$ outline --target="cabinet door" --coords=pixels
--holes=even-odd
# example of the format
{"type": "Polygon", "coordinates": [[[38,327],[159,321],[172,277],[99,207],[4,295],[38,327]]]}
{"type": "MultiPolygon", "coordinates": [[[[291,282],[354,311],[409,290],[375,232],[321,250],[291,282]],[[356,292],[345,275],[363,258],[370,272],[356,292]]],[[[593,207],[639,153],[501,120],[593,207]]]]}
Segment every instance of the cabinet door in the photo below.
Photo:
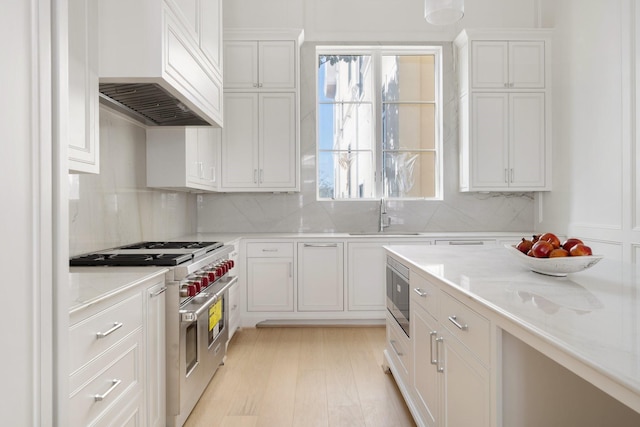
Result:
{"type": "Polygon", "coordinates": [[[343,284],[343,243],[298,243],[298,311],[342,311],[344,307],[343,300],[344,291],[343,284]]]}
{"type": "Polygon", "coordinates": [[[147,424],[151,427],[164,427],[166,423],[166,410],[165,406],[166,392],[166,382],[165,353],[166,349],[165,338],[165,294],[166,286],[163,282],[146,289],[146,348],[147,356],[146,391],[147,401],[146,405],[147,413],[147,424]]]}
{"type": "Polygon", "coordinates": [[[441,375],[438,371],[436,365],[436,354],[437,322],[424,310],[417,303],[412,303],[411,309],[413,333],[412,340],[414,347],[414,384],[419,411],[426,425],[433,426],[439,425],[439,409],[441,390],[441,375]]]}
{"type": "Polygon", "coordinates": [[[490,88],[495,89],[499,88],[503,89],[508,87],[509,74],[508,51],[508,43],[505,41],[474,41],[472,44],[472,56],[471,60],[472,66],[472,88],[490,88]]]}
{"type": "Polygon", "coordinates": [[[247,258],[247,285],[248,311],[269,311],[282,312],[293,311],[293,258],[247,258]]]}
{"type": "Polygon", "coordinates": [[[508,188],[508,140],[509,136],[508,127],[508,94],[504,93],[472,93],[470,144],[471,189],[495,189],[508,188]]]}
{"type": "Polygon", "coordinates": [[[545,104],[544,93],[516,93],[509,96],[509,138],[510,142],[509,151],[509,186],[513,188],[528,188],[545,187],[545,104]]]}
{"type": "Polygon", "coordinates": [[[201,184],[201,163],[199,157],[198,129],[189,127],[184,130],[185,134],[184,138],[185,154],[186,176],[186,183],[201,184]]]}
{"type": "Polygon", "coordinates": [[[385,270],[386,262],[386,253],[382,246],[388,242],[379,242],[375,243],[348,243],[348,307],[349,311],[367,310],[379,310],[384,315],[386,308],[386,291],[385,282],[386,274],[385,270]]]}
{"type": "Polygon", "coordinates": [[[200,180],[202,184],[213,190],[216,186],[216,168],[217,162],[215,132],[217,129],[210,127],[206,128],[197,128],[197,141],[198,159],[200,171],[200,180]]]}
{"type": "Polygon", "coordinates": [[[545,87],[545,45],[544,41],[514,41],[509,43],[509,88],[530,88],[532,89],[545,87]]]}
{"type": "Polygon", "coordinates": [[[226,188],[252,188],[258,186],[258,95],[254,93],[231,93],[225,95],[225,126],[223,131],[222,152],[222,165],[224,165],[222,172],[222,185],[226,188]]]}
{"type": "Polygon", "coordinates": [[[260,142],[259,155],[259,186],[271,188],[296,188],[296,160],[297,156],[296,141],[296,124],[295,93],[275,93],[273,94],[259,94],[260,105],[259,114],[260,125],[259,138],[260,142]]]}
{"type": "Polygon", "coordinates": [[[258,43],[255,41],[226,41],[224,45],[224,89],[252,89],[258,87],[258,43]]]}
{"type": "Polygon", "coordinates": [[[473,355],[450,335],[443,330],[442,341],[438,343],[440,350],[438,367],[442,369],[444,377],[443,426],[448,427],[490,427],[490,411],[491,399],[490,380],[488,370],[480,365],[473,355]]]}
{"type": "Polygon", "coordinates": [[[293,41],[259,41],[258,87],[262,89],[293,89],[296,87],[295,44],[293,41]]]}
{"type": "Polygon", "coordinates": [[[222,0],[207,0],[200,2],[200,45],[201,49],[205,55],[210,61],[216,71],[222,76],[222,39],[222,0]]]}
{"type": "Polygon", "coordinates": [[[97,4],[96,0],[70,0],[68,5],[69,17],[68,21],[69,29],[68,45],[69,63],[68,69],[69,99],[69,141],[68,148],[69,168],[71,172],[99,173],[99,127],[98,74],[98,40],[97,27],[98,23],[97,4]]]}

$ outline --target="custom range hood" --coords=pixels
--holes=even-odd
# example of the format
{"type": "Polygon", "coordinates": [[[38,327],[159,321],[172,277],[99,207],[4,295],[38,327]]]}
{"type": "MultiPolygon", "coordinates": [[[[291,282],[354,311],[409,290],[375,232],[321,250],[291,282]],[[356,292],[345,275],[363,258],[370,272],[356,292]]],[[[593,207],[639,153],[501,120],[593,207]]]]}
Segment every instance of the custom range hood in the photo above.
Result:
{"type": "Polygon", "coordinates": [[[181,10],[179,2],[168,2],[164,0],[110,0],[98,2],[99,30],[97,54],[99,58],[99,102],[149,126],[209,126],[222,127],[222,102],[221,37],[213,37],[222,31],[217,19],[194,18],[191,9],[181,10]]]}
{"type": "Polygon", "coordinates": [[[210,124],[181,101],[157,84],[153,83],[139,83],[135,84],[119,83],[100,83],[99,87],[101,103],[149,126],[209,126],[210,124]]]}

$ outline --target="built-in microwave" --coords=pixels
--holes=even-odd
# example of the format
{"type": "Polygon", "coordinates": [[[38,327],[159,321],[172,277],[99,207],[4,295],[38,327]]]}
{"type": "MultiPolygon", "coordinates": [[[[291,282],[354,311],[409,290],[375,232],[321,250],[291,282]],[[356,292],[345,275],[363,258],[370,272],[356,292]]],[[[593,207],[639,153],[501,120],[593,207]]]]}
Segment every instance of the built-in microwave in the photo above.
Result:
{"type": "Polygon", "coordinates": [[[410,318],[409,311],[410,307],[409,298],[409,268],[399,262],[391,257],[387,257],[386,272],[386,304],[388,310],[408,337],[410,336],[410,318]]]}

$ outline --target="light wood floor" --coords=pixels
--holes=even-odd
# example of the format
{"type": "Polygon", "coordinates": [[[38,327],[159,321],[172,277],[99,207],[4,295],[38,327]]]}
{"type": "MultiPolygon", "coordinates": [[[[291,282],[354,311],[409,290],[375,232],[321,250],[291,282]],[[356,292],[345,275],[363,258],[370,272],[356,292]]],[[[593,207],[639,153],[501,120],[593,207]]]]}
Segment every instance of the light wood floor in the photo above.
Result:
{"type": "Polygon", "coordinates": [[[301,327],[297,328],[245,328],[236,333],[229,346],[225,365],[220,367],[186,422],[184,427],[311,427],[315,426],[338,427],[400,427],[415,425],[391,374],[385,374],[381,367],[385,342],[385,327],[301,327]]]}

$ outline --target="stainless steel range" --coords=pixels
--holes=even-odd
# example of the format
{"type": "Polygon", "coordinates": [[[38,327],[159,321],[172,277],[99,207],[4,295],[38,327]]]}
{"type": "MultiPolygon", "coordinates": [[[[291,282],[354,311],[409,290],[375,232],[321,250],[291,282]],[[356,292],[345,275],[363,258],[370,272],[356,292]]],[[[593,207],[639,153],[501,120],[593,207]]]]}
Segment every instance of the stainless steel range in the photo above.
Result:
{"type": "Polygon", "coordinates": [[[167,426],[174,427],[182,426],[219,366],[224,360],[228,335],[228,289],[238,279],[227,274],[234,266],[234,261],[228,258],[234,247],[217,242],[142,242],[137,244],[120,247],[71,258],[70,265],[75,267],[84,266],[164,266],[169,268],[166,278],[167,287],[166,310],[167,426]]]}

